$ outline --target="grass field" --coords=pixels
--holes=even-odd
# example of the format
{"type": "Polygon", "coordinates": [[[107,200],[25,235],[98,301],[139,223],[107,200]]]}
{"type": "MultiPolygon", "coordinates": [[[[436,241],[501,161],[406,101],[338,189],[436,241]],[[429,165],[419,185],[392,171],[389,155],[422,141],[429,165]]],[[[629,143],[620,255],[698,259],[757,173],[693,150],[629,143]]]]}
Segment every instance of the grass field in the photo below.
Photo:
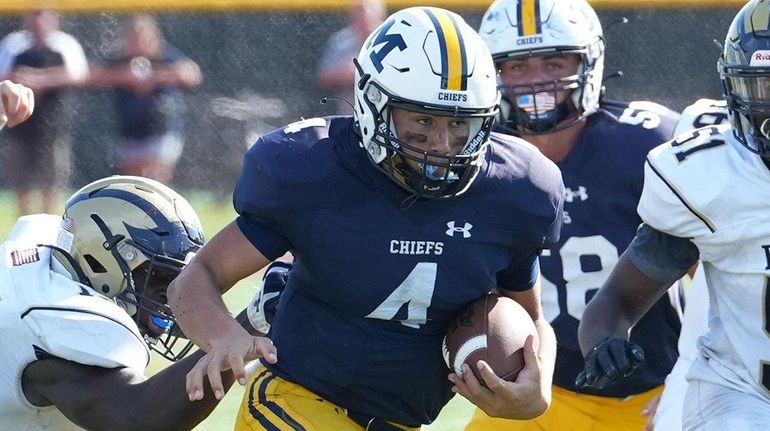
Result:
{"type": "MultiPolygon", "coordinates": [[[[234,218],[234,213],[229,202],[222,203],[214,201],[206,193],[184,193],[198,213],[204,228],[206,238],[210,238],[220,229],[234,218]]],[[[220,431],[233,429],[234,420],[243,394],[243,388],[236,385],[229,392],[214,412],[194,430],[199,431],[220,431]]],[[[458,395],[448,404],[434,424],[422,428],[426,431],[460,431],[472,413],[473,409],[471,404],[458,395]]],[[[248,302],[254,294],[258,281],[257,276],[252,276],[232,288],[225,296],[225,300],[230,310],[234,313],[239,312],[248,302]]],[[[16,218],[13,197],[8,191],[0,191],[0,239],[5,239],[16,218]]],[[[157,357],[152,360],[147,374],[153,374],[169,364],[161,358],[157,357]]],[[[323,369],[319,368],[319,372],[323,373],[323,369]]]]}

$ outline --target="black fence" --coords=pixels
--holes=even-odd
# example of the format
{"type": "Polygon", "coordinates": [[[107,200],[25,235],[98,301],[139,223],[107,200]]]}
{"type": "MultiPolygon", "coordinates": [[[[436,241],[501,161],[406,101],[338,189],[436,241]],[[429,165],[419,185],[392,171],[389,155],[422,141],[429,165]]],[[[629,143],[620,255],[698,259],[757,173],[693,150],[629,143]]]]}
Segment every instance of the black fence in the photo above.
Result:
{"type": "MultiPolygon", "coordinates": [[[[204,85],[187,96],[186,146],[173,183],[178,187],[210,189],[226,199],[239,172],[242,154],[258,134],[298,119],[332,114],[335,107],[318,103],[324,95],[315,85],[315,68],[327,37],[345,24],[345,12],[288,12],[189,13],[158,14],[161,26],[168,40],[200,64],[204,75],[204,85]]],[[[623,70],[623,77],[606,80],[607,96],[614,99],[652,100],[679,110],[700,97],[720,98],[722,92],[715,63],[721,50],[714,41],[722,42],[728,26],[739,7],[732,6],[723,8],[599,10],[607,41],[606,74],[623,70]],[[625,16],[629,23],[620,23],[625,16]]],[[[112,138],[115,125],[108,91],[82,90],[69,93],[76,116],[71,125],[76,139],[76,161],[72,184],[80,184],[115,172],[112,138]]],[[[120,37],[124,15],[105,13],[62,17],[62,29],[80,39],[90,60],[98,62],[113,50],[120,37]]],[[[19,17],[0,17],[0,36],[21,26],[19,17]]],[[[479,10],[459,11],[473,27],[478,27],[482,14],[479,10]]]]}

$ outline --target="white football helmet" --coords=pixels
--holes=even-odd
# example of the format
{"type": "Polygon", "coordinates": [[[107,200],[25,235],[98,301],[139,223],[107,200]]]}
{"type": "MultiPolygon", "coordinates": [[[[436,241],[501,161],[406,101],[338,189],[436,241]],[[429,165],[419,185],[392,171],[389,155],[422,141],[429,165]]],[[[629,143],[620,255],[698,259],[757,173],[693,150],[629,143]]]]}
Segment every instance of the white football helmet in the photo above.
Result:
{"type": "Polygon", "coordinates": [[[602,28],[596,13],[585,0],[497,0],[489,8],[482,19],[479,33],[488,46],[496,64],[512,59],[521,59],[530,57],[577,54],[581,59],[577,74],[557,81],[534,82],[502,89],[501,124],[513,132],[529,134],[550,133],[564,128],[597,111],[601,97],[605,47],[602,28]],[[538,100],[554,100],[556,96],[540,97],[544,92],[543,87],[548,91],[571,90],[571,98],[562,104],[544,103],[538,104],[538,100]],[[570,116],[574,116],[574,121],[558,124],[570,116]]]}
{"type": "Polygon", "coordinates": [[[59,243],[71,245],[55,249],[57,258],[83,283],[92,287],[96,292],[116,300],[136,321],[150,347],[171,361],[181,358],[192,347],[189,343],[181,349],[171,350],[181,333],[166,302],[166,290],[168,285],[204,242],[203,231],[197,215],[187,201],[173,190],[156,181],[145,178],[128,176],[113,176],[90,183],[73,194],[66,202],[62,225],[62,235],[70,238],[59,243]]]}
{"type": "Polygon", "coordinates": [[[496,87],[496,71],[489,51],[479,36],[459,15],[443,9],[428,7],[413,7],[394,13],[367,38],[355,62],[357,70],[355,88],[355,120],[362,144],[377,167],[400,186],[419,198],[443,198],[459,195],[466,190],[477,175],[499,103],[499,94],[496,87]],[[459,154],[441,154],[421,150],[407,144],[399,139],[391,118],[390,107],[434,115],[466,118],[470,123],[470,136],[459,154]],[[423,167],[421,172],[414,171],[405,163],[405,159],[415,160],[423,167]],[[439,178],[432,177],[431,172],[444,172],[439,178]]]}

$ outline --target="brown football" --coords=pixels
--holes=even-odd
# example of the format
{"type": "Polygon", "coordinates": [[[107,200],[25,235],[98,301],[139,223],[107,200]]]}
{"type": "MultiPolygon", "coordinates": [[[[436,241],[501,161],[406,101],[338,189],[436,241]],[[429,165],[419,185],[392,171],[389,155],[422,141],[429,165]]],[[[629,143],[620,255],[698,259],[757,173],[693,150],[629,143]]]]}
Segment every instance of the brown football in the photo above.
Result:
{"type": "Polygon", "coordinates": [[[485,384],[476,366],[479,360],[485,360],[499,377],[512,382],[524,367],[523,346],[528,335],[535,335],[535,347],[538,343],[535,326],[529,314],[515,301],[509,298],[495,294],[488,294],[463,307],[450,324],[444,342],[444,357],[450,369],[462,377],[461,367],[463,363],[468,363],[478,380],[485,384]]]}

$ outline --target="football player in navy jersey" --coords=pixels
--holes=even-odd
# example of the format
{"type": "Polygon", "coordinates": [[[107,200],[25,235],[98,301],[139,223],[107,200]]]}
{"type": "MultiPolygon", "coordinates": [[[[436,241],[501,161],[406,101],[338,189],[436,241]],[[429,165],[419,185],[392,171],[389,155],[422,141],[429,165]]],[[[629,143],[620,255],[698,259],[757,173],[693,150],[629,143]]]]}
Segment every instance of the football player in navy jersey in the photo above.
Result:
{"type": "Polygon", "coordinates": [[[580,344],[585,355],[585,367],[579,381],[589,387],[609,387],[622,380],[636,365],[628,359],[628,353],[640,347],[627,339],[628,330],[665,290],[668,283],[680,276],[700,258],[709,296],[708,331],[697,339],[697,352],[687,372],[687,387],[682,414],[682,429],[687,431],[766,430],[770,419],[770,305],[767,279],[770,275],[770,229],[766,223],[770,199],[770,96],[770,41],[767,37],[769,31],[770,3],[766,0],[751,0],[739,11],[730,26],[718,64],[731,125],[702,127],[656,148],[647,157],[643,192],[638,209],[644,223],[608,279],[592,301],[579,329],[580,344]]]}
{"type": "Polygon", "coordinates": [[[648,101],[618,102],[603,100],[604,40],[601,25],[595,12],[585,0],[497,0],[483,17],[479,33],[489,47],[499,71],[502,99],[498,130],[521,137],[533,144],[561,169],[566,190],[562,233],[559,242],[541,257],[543,312],[556,333],[558,347],[555,372],[552,407],[543,415],[530,421],[510,421],[490,418],[478,409],[465,431],[520,430],[642,430],[646,419],[640,414],[648,401],[662,391],[664,380],[677,358],[677,340],[680,328],[677,295],[662,297],[633,330],[630,338],[645,348],[648,363],[621,385],[603,390],[579,388],[575,384],[575,378],[584,363],[577,341],[577,328],[588,302],[606,278],[633,237],[641,221],[635,210],[642,191],[644,158],[649,150],[671,138],[679,115],[663,106],[648,101]]]}
{"type": "Polygon", "coordinates": [[[233,197],[238,217],[205,245],[170,288],[169,301],[186,335],[208,352],[188,376],[187,392],[192,400],[200,397],[206,375],[212,388],[221,395],[218,371],[229,366],[242,383],[246,383],[243,361],[261,357],[262,364],[249,379],[235,429],[414,430],[434,420],[455,390],[492,415],[521,419],[539,416],[548,407],[555,349],[554,334],[541,312],[537,261],[542,250],[558,240],[564,191],[558,168],[524,140],[490,133],[499,102],[494,63],[480,36],[456,14],[439,8],[417,7],[396,12],[370,35],[356,61],[355,116],[307,119],[262,136],[249,151],[233,197]],[[525,343],[525,367],[514,383],[501,380],[483,361],[478,365],[487,387],[482,386],[465,365],[463,377],[450,373],[442,357],[442,341],[448,324],[458,309],[495,289],[521,303],[534,320],[539,332],[525,343]],[[253,273],[290,250],[295,258],[267,338],[251,337],[229,315],[220,296],[237,281],[253,273]]]}

